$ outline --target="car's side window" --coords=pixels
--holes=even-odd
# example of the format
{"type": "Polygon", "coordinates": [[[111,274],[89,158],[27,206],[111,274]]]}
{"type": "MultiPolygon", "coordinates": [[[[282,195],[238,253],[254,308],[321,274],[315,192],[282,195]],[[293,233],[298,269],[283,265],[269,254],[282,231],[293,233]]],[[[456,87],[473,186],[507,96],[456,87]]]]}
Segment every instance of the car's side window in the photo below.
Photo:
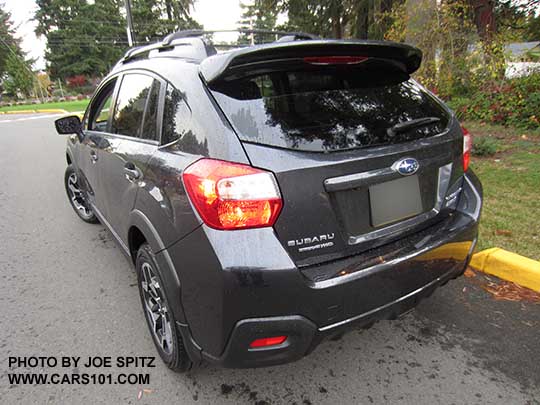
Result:
{"type": "Polygon", "coordinates": [[[185,135],[185,126],[191,115],[190,111],[181,92],[170,85],[168,85],[166,91],[164,109],[163,124],[161,140],[161,144],[165,145],[175,141],[185,135]]]}
{"type": "Polygon", "coordinates": [[[106,85],[100,92],[93,102],[89,114],[89,120],[88,129],[93,131],[102,132],[106,132],[108,121],[110,115],[113,96],[116,80],[116,78],[106,85]]]}
{"type": "MultiPolygon", "coordinates": [[[[143,122],[143,118],[149,102],[155,96],[152,96],[155,80],[151,77],[146,75],[133,73],[124,75],[118,93],[112,120],[112,133],[133,137],[149,139],[156,139],[155,128],[151,131],[150,135],[144,134],[142,130],[143,122]]],[[[148,116],[149,128],[152,126],[152,117],[148,116]]],[[[154,108],[157,112],[157,107],[150,107],[149,111],[154,108]]]]}
{"type": "Polygon", "coordinates": [[[158,112],[159,99],[161,84],[158,80],[154,80],[147,100],[147,104],[145,112],[141,136],[142,138],[150,140],[158,140],[157,126],[158,112]]]}

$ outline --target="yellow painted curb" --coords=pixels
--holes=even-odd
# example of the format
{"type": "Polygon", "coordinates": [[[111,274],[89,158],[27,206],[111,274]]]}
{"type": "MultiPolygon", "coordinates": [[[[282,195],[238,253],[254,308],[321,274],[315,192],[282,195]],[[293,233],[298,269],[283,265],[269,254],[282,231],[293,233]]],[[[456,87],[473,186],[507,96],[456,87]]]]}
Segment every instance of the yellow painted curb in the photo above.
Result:
{"type": "Polygon", "coordinates": [[[0,111],[0,114],[25,114],[44,113],[59,113],[64,114],[69,112],[63,109],[37,109],[35,110],[16,110],[4,111],[0,111]]]}
{"type": "Polygon", "coordinates": [[[470,265],[474,268],[483,272],[494,275],[502,279],[513,282],[521,286],[540,292],[540,262],[499,248],[492,248],[477,253],[473,255],[470,265]]]}
{"type": "Polygon", "coordinates": [[[418,260],[424,261],[425,260],[450,259],[459,260],[465,260],[472,246],[472,242],[468,241],[464,242],[456,242],[443,245],[418,257],[418,260]]]}
{"type": "Polygon", "coordinates": [[[67,113],[69,112],[63,109],[37,109],[39,110],[34,110],[38,113],[67,113]]]}
{"type": "Polygon", "coordinates": [[[35,110],[13,110],[11,111],[7,111],[4,113],[9,114],[30,114],[35,113],[35,110]]]}

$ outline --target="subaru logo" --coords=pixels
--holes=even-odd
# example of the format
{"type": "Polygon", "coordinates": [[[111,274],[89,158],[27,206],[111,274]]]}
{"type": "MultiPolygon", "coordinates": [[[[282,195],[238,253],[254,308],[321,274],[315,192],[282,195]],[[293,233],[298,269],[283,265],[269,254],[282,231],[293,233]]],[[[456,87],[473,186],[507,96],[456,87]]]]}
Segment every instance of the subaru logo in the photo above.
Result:
{"type": "Polygon", "coordinates": [[[393,164],[392,167],[394,170],[405,176],[411,175],[417,172],[420,166],[418,161],[416,159],[412,158],[406,158],[398,161],[393,164]]]}

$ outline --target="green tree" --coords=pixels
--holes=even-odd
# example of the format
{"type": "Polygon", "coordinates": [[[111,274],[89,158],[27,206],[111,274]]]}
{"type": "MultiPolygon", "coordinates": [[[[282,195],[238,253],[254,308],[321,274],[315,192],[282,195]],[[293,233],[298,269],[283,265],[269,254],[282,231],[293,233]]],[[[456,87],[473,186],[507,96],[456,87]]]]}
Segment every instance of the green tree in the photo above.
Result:
{"type": "Polygon", "coordinates": [[[120,12],[120,8],[124,2],[120,0],[96,0],[92,5],[83,0],[37,0],[38,8],[35,18],[38,23],[36,33],[46,36],[47,48],[45,56],[48,69],[53,79],[59,78],[64,79],[74,75],[100,76],[106,73],[116,62],[127,47],[127,41],[125,27],[125,21],[120,12]]]}
{"type": "Polygon", "coordinates": [[[203,27],[189,16],[195,0],[182,0],[178,1],[166,0],[132,0],[132,10],[133,20],[136,42],[142,44],[155,41],[161,39],[168,34],[179,30],[194,29],[203,27]]]}
{"type": "MultiPolygon", "coordinates": [[[[254,0],[251,5],[240,1],[240,6],[242,10],[241,20],[238,23],[240,29],[248,29],[271,30],[275,29],[277,18],[277,11],[269,7],[269,5],[263,0],[254,0]]],[[[240,43],[246,44],[250,43],[252,38],[254,43],[260,43],[269,41],[268,35],[260,34],[255,34],[252,36],[249,34],[241,34],[238,41],[240,43]]]]}
{"type": "Polygon", "coordinates": [[[343,38],[345,26],[350,22],[351,16],[350,12],[352,0],[338,1],[340,0],[323,0],[316,2],[305,0],[284,0],[273,2],[279,10],[287,14],[288,21],[283,28],[292,31],[301,31],[315,34],[324,37],[343,38]]]}
{"type": "Polygon", "coordinates": [[[24,60],[22,56],[10,52],[7,57],[5,68],[6,70],[6,77],[3,83],[4,90],[11,95],[16,95],[20,92],[25,96],[29,96],[34,86],[34,75],[29,66],[29,62],[24,60]]]}
{"type": "Polygon", "coordinates": [[[6,66],[9,55],[14,52],[18,55],[22,55],[20,47],[20,40],[15,37],[15,30],[11,18],[11,14],[3,9],[0,3],[0,80],[6,72],[6,66]]]}
{"type": "Polygon", "coordinates": [[[535,13],[530,13],[527,18],[525,25],[524,39],[527,41],[540,41],[540,15],[535,16],[535,13]]]}
{"type": "Polygon", "coordinates": [[[350,37],[368,39],[382,39],[392,23],[388,18],[390,11],[395,4],[400,4],[405,0],[320,0],[316,2],[308,0],[264,0],[265,5],[271,9],[275,9],[287,15],[288,21],[281,28],[293,31],[301,31],[313,33],[323,37],[340,39],[350,37]]]}
{"type": "MultiPolygon", "coordinates": [[[[77,75],[84,75],[92,77],[102,76],[111,69],[128,47],[124,6],[124,0],[96,0],[91,4],[84,0],[37,0],[38,9],[35,16],[37,23],[36,34],[45,36],[47,41],[46,59],[48,69],[53,79],[63,79],[77,75]]],[[[176,30],[201,27],[189,15],[194,0],[173,1],[169,0],[132,0],[135,37],[138,45],[154,41],[176,30]]]]}
{"type": "MultiPolygon", "coordinates": [[[[264,0],[254,2],[254,10],[251,14],[276,10],[287,15],[288,21],[279,28],[294,31],[303,31],[313,33],[323,37],[342,38],[383,39],[396,24],[404,23],[396,20],[395,8],[410,8],[408,13],[416,22],[432,12],[433,7],[430,3],[428,9],[413,6],[421,1],[409,0],[264,0]]],[[[525,38],[538,38],[537,11],[540,4],[540,0],[442,0],[434,2],[439,6],[453,8],[456,13],[454,18],[473,22],[476,33],[483,40],[490,40],[504,29],[525,30],[525,38]],[[526,14],[530,16],[528,24],[524,23],[526,14]]]]}

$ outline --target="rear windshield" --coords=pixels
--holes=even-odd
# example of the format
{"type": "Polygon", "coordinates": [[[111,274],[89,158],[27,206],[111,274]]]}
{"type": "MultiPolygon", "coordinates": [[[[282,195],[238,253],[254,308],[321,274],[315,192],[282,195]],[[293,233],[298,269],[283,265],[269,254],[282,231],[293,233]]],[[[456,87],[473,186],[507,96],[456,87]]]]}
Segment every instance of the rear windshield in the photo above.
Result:
{"type": "Polygon", "coordinates": [[[332,151],[404,142],[431,136],[440,133],[447,127],[449,118],[446,111],[437,100],[428,94],[407,75],[395,68],[379,66],[364,68],[340,67],[308,70],[271,72],[215,84],[211,87],[214,96],[243,141],[291,149],[314,151],[332,151]],[[438,122],[396,133],[388,130],[397,123],[425,117],[439,118],[438,122]]]}

